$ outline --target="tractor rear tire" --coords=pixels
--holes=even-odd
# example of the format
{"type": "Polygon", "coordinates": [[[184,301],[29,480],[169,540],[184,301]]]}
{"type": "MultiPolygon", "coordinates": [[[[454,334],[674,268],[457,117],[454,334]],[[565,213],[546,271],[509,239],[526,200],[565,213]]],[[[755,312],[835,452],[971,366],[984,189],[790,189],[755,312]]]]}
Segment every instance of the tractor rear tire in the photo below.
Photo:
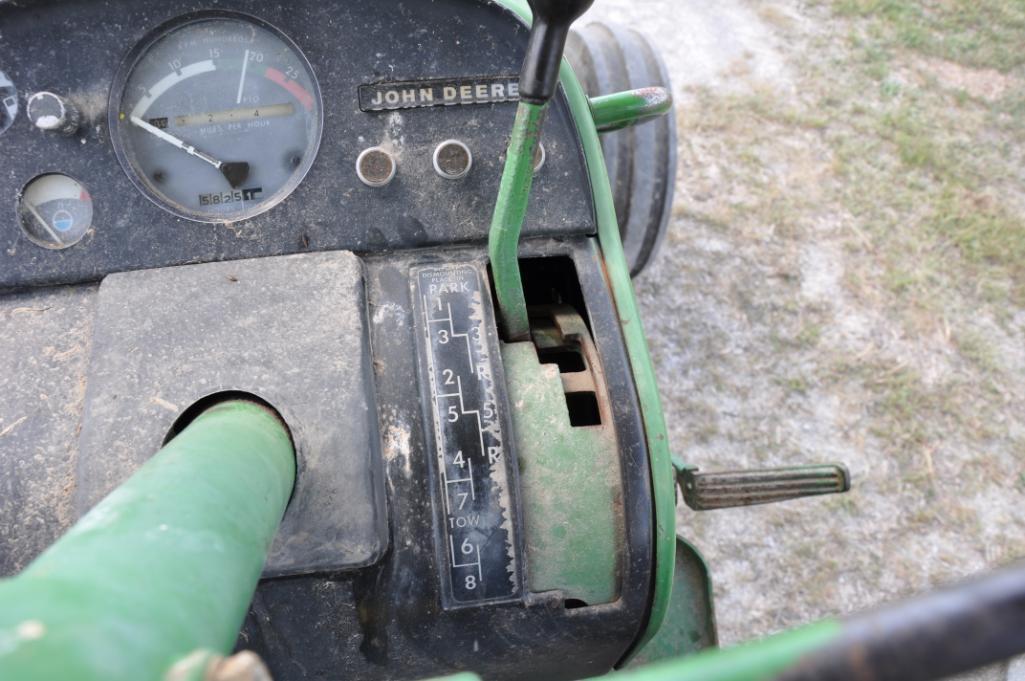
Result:
{"type": "MultiPolygon", "coordinates": [[[[620,233],[631,275],[636,276],[652,261],[664,239],[672,209],[677,159],[675,110],[671,109],[667,114],[639,125],[601,134],[603,153],[611,184],[620,233]]],[[[595,22],[570,31],[565,54],[589,97],[649,86],[659,86],[671,91],[669,77],[664,62],[646,36],[632,29],[606,22],[595,22]]]]}

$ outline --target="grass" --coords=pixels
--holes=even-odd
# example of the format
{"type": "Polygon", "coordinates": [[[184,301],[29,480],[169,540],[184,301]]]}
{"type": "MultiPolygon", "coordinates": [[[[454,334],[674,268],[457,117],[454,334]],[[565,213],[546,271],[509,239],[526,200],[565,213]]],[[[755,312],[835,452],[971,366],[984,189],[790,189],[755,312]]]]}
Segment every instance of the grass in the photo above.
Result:
{"type": "Polygon", "coordinates": [[[878,396],[873,407],[876,417],[873,432],[882,442],[886,449],[899,455],[898,461],[910,463],[935,435],[934,426],[945,421],[944,392],[928,390],[915,370],[903,366],[882,364],[859,366],[859,373],[864,373],[866,386],[878,396]]]}
{"type": "MultiPolygon", "coordinates": [[[[851,235],[846,248],[853,256],[845,276],[854,297],[899,319],[910,338],[934,334],[955,320],[949,346],[975,375],[928,385],[915,369],[878,357],[859,368],[840,370],[873,393],[874,433],[905,460],[954,432],[976,441],[991,436],[986,415],[995,408],[993,384],[1021,379],[1006,375],[996,349],[980,333],[959,323],[963,316],[981,310],[1004,322],[1025,302],[1025,197],[1021,179],[1025,128],[1025,0],[979,0],[971,4],[949,0],[836,0],[826,6],[847,28],[838,42],[845,55],[807,60],[798,98],[759,88],[747,96],[702,92],[698,110],[689,114],[684,136],[708,134],[730,140],[713,151],[721,167],[717,179],[734,188],[726,199],[687,209],[691,214],[733,232],[798,243],[806,242],[823,210],[845,216],[851,235]],[[946,59],[965,69],[986,68],[1014,74],[1016,86],[997,101],[984,101],[950,89],[921,69],[919,58],[946,59]]],[[[811,322],[784,337],[772,336],[778,352],[813,351],[820,347],[821,325],[811,322]]],[[[804,395],[812,387],[802,375],[778,381],[787,391],[804,395]]],[[[771,22],[786,31],[787,21],[771,22]]]]}
{"type": "Polygon", "coordinates": [[[895,109],[887,111],[879,117],[877,131],[879,137],[892,143],[901,162],[910,169],[919,169],[944,173],[949,170],[944,162],[944,155],[936,136],[927,128],[920,115],[911,106],[903,105],[895,109]]]}
{"type": "Polygon", "coordinates": [[[1019,305],[1025,303],[1025,222],[1020,215],[1011,214],[998,200],[989,194],[973,192],[963,185],[946,185],[936,200],[934,210],[927,224],[934,236],[951,245],[961,257],[965,275],[976,283],[985,285],[985,291],[999,291],[999,280],[1010,280],[1009,297],[1019,305]]]}
{"type": "Polygon", "coordinates": [[[795,393],[803,395],[807,393],[812,386],[810,380],[804,376],[790,376],[777,382],[789,393],[795,393]]]}
{"type": "Polygon", "coordinates": [[[841,16],[873,20],[872,26],[881,42],[977,68],[992,68],[1005,73],[1025,64],[1025,52],[1021,48],[1025,34],[1025,3],[1021,0],[981,0],[970,2],[958,0],[840,0],[834,3],[834,10],[841,16]]]}
{"type": "MultiPolygon", "coordinates": [[[[1025,301],[1025,0],[820,0],[833,21],[834,34],[813,40],[822,53],[798,63],[801,73],[796,96],[757,86],[749,94],[698,93],[698,105],[684,117],[681,139],[704,145],[700,154],[716,159],[716,172],[697,180],[699,193],[713,195],[712,201],[686,203],[685,213],[735,235],[801,244],[812,236],[825,217],[845,225],[850,237],[844,247],[851,257],[844,278],[856,300],[898,318],[911,337],[938,333],[955,319],[956,332],[949,342],[962,361],[989,379],[1015,381],[1004,374],[997,350],[979,335],[956,324],[965,314],[982,313],[1005,325],[1025,301]],[[992,69],[1008,75],[1010,86],[998,99],[987,101],[940,83],[923,59],[944,59],[960,67],[966,83],[979,76],[971,69],[992,69]]],[[[935,413],[938,407],[916,393],[914,376],[898,374],[874,388],[883,395],[882,410],[908,420],[921,408],[935,413]]],[[[817,349],[822,331],[818,323],[774,339],[778,351],[817,349]]],[[[794,30],[791,22],[774,10],[761,18],[783,32],[794,30]]],[[[701,174],[707,164],[697,157],[692,167],[701,174]]],[[[800,393],[805,387],[794,384],[787,387],[800,393]]]]}
{"type": "MultiPolygon", "coordinates": [[[[1021,340],[1025,298],[1025,0],[816,0],[786,6],[806,16],[798,22],[775,10],[756,10],[779,36],[793,80],[776,89],[753,84],[749,92],[701,90],[680,115],[685,214],[708,223],[751,264],[737,283],[754,302],[732,293],[726,316],[746,341],[728,370],[772,377],[767,381],[737,379],[715,389],[738,414],[721,420],[710,451],[795,449],[794,461],[834,455],[850,464],[855,477],[853,494],[816,501],[809,511],[835,521],[858,538],[837,541],[844,569],[858,572],[852,581],[892,595],[896,584],[924,587],[946,571],[955,577],[973,560],[992,565],[1020,554],[1019,528],[1000,514],[1025,491],[1025,430],[1021,340]],[[973,86],[988,77],[1002,87],[981,91],[973,86]],[[773,307],[762,318],[748,309],[773,307]],[[760,396],[744,392],[761,385],[760,396]]],[[[774,535],[816,525],[773,510],[767,522],[774,535]]],[[[816,564],[823,559],[791,533],[792,564],[816,564]]],[[[838,583],[835,566],[816,565],[821,582],[838,583]]]]}
{"type": "Polygon", "coordinates": [[[997,374],[1004,370],[998,355],[992,344],[980,333],[971,329],[962,329],[955,332],[953,340],[961,355],[985,373],[990,375],[997,374]]]}
{"type": "MultiPolygon", "coordinates": [[[[851,213],[866,218],[866,227],[875,233],[875,245],[887,253],[887,260],[904,264],[889,267],[890,289],[895,293],[942,300],[948,291],[981,292],[986,303],[1006,293],[1019,305],[1025,302],[1025,223],[1021,210],[1020,157],[1008,151],[1025,140],[1025,94],[1020,77],[1015,88],[1002,99],[988,104],[951,93],[925,77],[918,86],[896,86],[891,74],[899,70],[905,83],[911,59],[906,53],[940,56],[967,67],[980,66],[1010,71],[1025,65],[1025,0],[981,0],[971,6],[958,2],[904,2],[900,0],[841,0],[832,6],[838,16],[856,17],[847,41],[862,68],[852,78],[835,81],[843,88],[855,84],[859,92],[877,92],[875,98],[859,98],[857,107],[849,106],[850,128],[833,131],[832,141],[842,179],[870,189],[846,196],[851,213]],[[1007,193],[1018,200],[1019,210],[1008,208],[1007,193]],[[967,47],[976,39],[986,44],[973,51],[967,47]],[[911,38],[921,30],[929,39],[911,38]],[[988,22],[1001,22],[999,27],[988,26],[988,22]]],[[[829,93],[834,100],[851,101],[842,91],[829,93]]]]}
{"type": "Polygon", "coordinates": [[[814,322],[808,322],[802,326],[797,335],[796,340],[800,347],[807,348],[812,348],[818,344],[822,335],[822,325],[814,322]]]}

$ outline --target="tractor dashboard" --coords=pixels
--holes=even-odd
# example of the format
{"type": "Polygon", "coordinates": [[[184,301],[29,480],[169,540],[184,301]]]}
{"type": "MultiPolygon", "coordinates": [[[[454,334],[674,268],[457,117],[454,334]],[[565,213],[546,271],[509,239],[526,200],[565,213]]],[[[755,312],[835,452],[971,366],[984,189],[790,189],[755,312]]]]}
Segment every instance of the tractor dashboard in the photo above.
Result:
{"type": "MultiPolygon", "coordinates": [[[[203,413],[225,399],[245,399],[273,407],[291,435],[296,465],[292,491],[241,630],[239,646],[257,651],[278,679],[416,679],[470,667],[492,678],[564,678],[604,672],[621,662],[645,632],[653,609],[655,545],[652,474],[638,396],[601,246],[593,180],[601,177],[601,153],[585,95],[561,87],[546,107],[517,100],[529,28],[504,0],[263,1],[259,0],[42,0],[0,3],[0,205],[0,333],[0,578],[20,572],[74,522],[83,518],[203,413]],[[517,108],[529,105],[545,115],[536,152],[508,154],[533,183],[520,234],[504,264],[488,253],[496,205],[516,216],[524,204],[498,198],[517,108]],[[500,316],[498,275],[521,270],[528,338],[509,333],[500,316]]],[[[151,536],[169,538],[174,524],[162,523],[151,536]]]]}
{"type": "MultiPolygon", "coordinates": [[[[457,0],[271,3],[247,0],[207,3],[190,0],[81,0],[0,4],[0,94],[5,95],[1,129],[0,216],[0,288],[98,281],[108,273],[144,268],[335,249],[365,253],[485,241],[516,105],[518,73],[528,28],[498,4],[457,0]]],[[[524,236],[590,234],[596,229],[581,145],[562,95],[549,109],[524,236]]]]}

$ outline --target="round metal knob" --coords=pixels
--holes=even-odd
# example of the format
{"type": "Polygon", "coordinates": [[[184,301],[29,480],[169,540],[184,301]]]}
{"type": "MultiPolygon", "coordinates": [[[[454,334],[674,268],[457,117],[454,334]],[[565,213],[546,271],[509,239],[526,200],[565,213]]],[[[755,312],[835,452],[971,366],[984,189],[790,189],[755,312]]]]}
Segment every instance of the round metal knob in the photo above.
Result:
{"type": "Polygon", "coordinates": [[[382,147],[370,147],[362,151],[359,155],[356,162],[356,171],[359,178],[366,185],[372,187],[381,187],[388,184],[395,177],[397,166],[396,161],[391,153],[382,147]]]}
{"type": "Polygon", "coordinates": [[[34,125],[41,130],[66,135],[73,135],[78,130],[81,119],[80,113],[76,107],[64,98],[52,92],[43,91],[33,94],[27,101],[27,115],[34,125]]]}
{"type": "Polygon", "coordinates": [[[438,144],[433,153],[433,166],[438,175],[446,179],[455,180],[466,176],[472,167],[472,154],[467,145],[457,139],[449,139],[438,144]]]}

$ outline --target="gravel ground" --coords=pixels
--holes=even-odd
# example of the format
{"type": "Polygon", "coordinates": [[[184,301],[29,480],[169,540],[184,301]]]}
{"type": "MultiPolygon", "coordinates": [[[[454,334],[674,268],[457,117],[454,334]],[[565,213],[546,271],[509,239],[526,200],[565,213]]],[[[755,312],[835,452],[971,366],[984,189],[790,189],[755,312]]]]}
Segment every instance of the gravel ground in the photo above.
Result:
{"type": "MultiPolygon", "coordinates": [[[[721,639],[725,645],[907,596],[1025,556],[1025,409],[1025,310],[1017,291],[1021,262],[990,266],[936,238],[920,215],[941,198],[962,169],[903,152],[919,138],[889,137],[907,110],[951,137],[928,137],[929,150],[954,148],[956,132],[1007,159],[978,190],[999,197],[1015,240],[1025,231],[1019,120],[1001,128],[1000,107],[1025,96],[1023,67],[974,68],[912,50],[890,49],[880,70],[865,56],[882,34],[873,17],[837,11],[848,3],[736,0],[598,0],[587,17],[632,25],[652,37],[667,62],[677,100],[680,136],[676,203],[664,250],[636,282],[675,449],[687,462],[705,469],[844,461],[852,472],[855,489],[844,497],[802,500],[776,506],[698,514],[681,508],[678,528],[703,551],[713,574],[721,639]],[[996,294],[979,292],[980,271],[1007,285],[996,294]],[[943,126],[940,120],[969,121],[993,114],[999,125],[943,126]],[[867,116],[881,116],[868,135],[859,126],[867,116]],[[900,271],[921,278],[908,285],[893,282],[900,271]],[[903,188],[905,195],[883,186],[874,194],[873,181],[903,188]],[[855,146],[879,138],[875,147],[855,146]]],[[[1004,679],[1008,665],[999,665],[971,678],[1004,679]]]]}

